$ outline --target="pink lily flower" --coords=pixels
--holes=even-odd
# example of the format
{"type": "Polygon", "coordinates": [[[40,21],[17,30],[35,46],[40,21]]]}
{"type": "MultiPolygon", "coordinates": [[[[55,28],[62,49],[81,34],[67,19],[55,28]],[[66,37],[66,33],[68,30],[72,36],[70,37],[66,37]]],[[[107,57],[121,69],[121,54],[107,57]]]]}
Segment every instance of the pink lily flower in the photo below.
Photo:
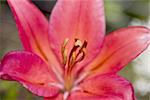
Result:
{"type": "Polygon", "coordinates": [[[131,83],[117,74],[120,70],[147,48],[150,43],[150,29],[140,26],[135,26],[124,28],[119,29],[105,36],[105,24],[104,7],[103,0],[58,0],[52,12],[49,23],[47,20],[37,7],[28,0],[7,0],[12,11],[15,17],[16,23],[19,31],[19,35],[25,51],[16,51],[10,52],[4,56],[5,57],[1,60],[0,69],[0,78],[5,80],[9,80],[16,81],[20,83],[26,88],[34,94],[39,96],[43,96],[45,100],[135,100],[134,92],[131,83]]]}

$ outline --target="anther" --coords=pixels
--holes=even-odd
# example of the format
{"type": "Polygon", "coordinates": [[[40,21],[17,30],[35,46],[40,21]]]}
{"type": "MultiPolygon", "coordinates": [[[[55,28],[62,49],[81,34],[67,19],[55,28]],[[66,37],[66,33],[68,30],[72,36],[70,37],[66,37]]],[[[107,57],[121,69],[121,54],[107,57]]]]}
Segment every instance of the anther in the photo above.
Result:
{"type": "Polygon", "coordinates": [[[68,49],[67,51],[66,46],[69,40],[70,39],[66,38],[63,43],[61,49],[62,58],[63,60],[63,64],[66,65],[67,61],[67,57],[68,49]]]}
{"type": "Polygon", "coordinates": [[[77,46],[81,47],[82,46],[82,42],[78,39],[75,39],[75,46],[77,46]]]}

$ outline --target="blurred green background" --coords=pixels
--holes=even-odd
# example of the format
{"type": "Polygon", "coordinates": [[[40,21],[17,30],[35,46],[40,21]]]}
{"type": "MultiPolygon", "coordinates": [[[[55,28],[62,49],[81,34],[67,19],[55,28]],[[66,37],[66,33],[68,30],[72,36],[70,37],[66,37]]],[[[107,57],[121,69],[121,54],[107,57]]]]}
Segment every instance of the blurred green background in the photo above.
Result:
{"type": "MultiPolygon", "coordinates": [[[[131,25],[143,25],[149,27],[150,27],[150,1],[148,0],[105,0],[105,10],[107,26],[107,33],[119,28],[124,27],[131,25]]],[[[132,82],[134,86],[136,95],[138,99],[139,100],[150,100],[150,64],[147,63],[150,62],[150,50],[144,53],[130,64],[122,70],[120,74],[132,82]]],[[[6,52],[16,50],[20,50],[22,49],[20,41],[18,37],[18,33],[13,19],[12,14],[6,1],[2,0],[0,0],[0,60],[6,52]]],[[[25,89],[19,84],[15,82],[6,81],[0,80],[0,100],[41,100],[42,98],[34,95],[29,92],[25,89]]],[[[55,0],[33,0],[33,1],[46,16],[49,17],[51,11],[56,2],[55,0]]]]}

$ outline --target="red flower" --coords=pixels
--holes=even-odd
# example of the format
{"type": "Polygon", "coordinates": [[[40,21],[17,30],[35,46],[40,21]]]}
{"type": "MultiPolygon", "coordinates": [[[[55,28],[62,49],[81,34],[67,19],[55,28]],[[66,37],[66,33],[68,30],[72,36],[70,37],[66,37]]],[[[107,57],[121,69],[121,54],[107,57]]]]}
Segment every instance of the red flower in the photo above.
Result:
{"type": "Polygon", "coordinates": [[[37,9],[35,5],[28,0],[7,0],[15,17],[16,22],[21,40],[24,47],[24,51],[17,51],[11,52],[4,56],[1,62],[0,69],[0,75],[1,79],[18,81],[20,83],[26,88],[36,95],[45,97],[45,99],[62,100],[130,100],[134,100],[134,94],[132,86],[128,81],[121,77],[117,75],[118,70],[119,71],[133,59],[137,56],[144,50],[147,48],[150,42],[150,30],[146,28],[141,26],[137,26],[125,28],[120,29],[109,34],[104,37],[105,29],[104,11],[103,4],[103,0],[58,0],[56,5],[53,10],[51,15],[49,24],[48,26],[48,22],[42,13],[37,9]]]}

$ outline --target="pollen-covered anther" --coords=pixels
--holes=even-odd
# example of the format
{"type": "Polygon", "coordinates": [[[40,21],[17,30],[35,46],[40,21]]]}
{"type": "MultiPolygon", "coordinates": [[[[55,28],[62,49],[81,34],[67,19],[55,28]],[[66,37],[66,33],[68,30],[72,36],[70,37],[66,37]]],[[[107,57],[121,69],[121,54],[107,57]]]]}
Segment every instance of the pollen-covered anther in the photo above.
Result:
{"type": "Polygon", "coordinates": [[[67,45],[69,40],[70,39],[66,38],[63,43],[61,48],[61,52],[63,61],[63,64],[66,65],[67,61],[67,56],[68,50],[66,48],[67,45]]]}

